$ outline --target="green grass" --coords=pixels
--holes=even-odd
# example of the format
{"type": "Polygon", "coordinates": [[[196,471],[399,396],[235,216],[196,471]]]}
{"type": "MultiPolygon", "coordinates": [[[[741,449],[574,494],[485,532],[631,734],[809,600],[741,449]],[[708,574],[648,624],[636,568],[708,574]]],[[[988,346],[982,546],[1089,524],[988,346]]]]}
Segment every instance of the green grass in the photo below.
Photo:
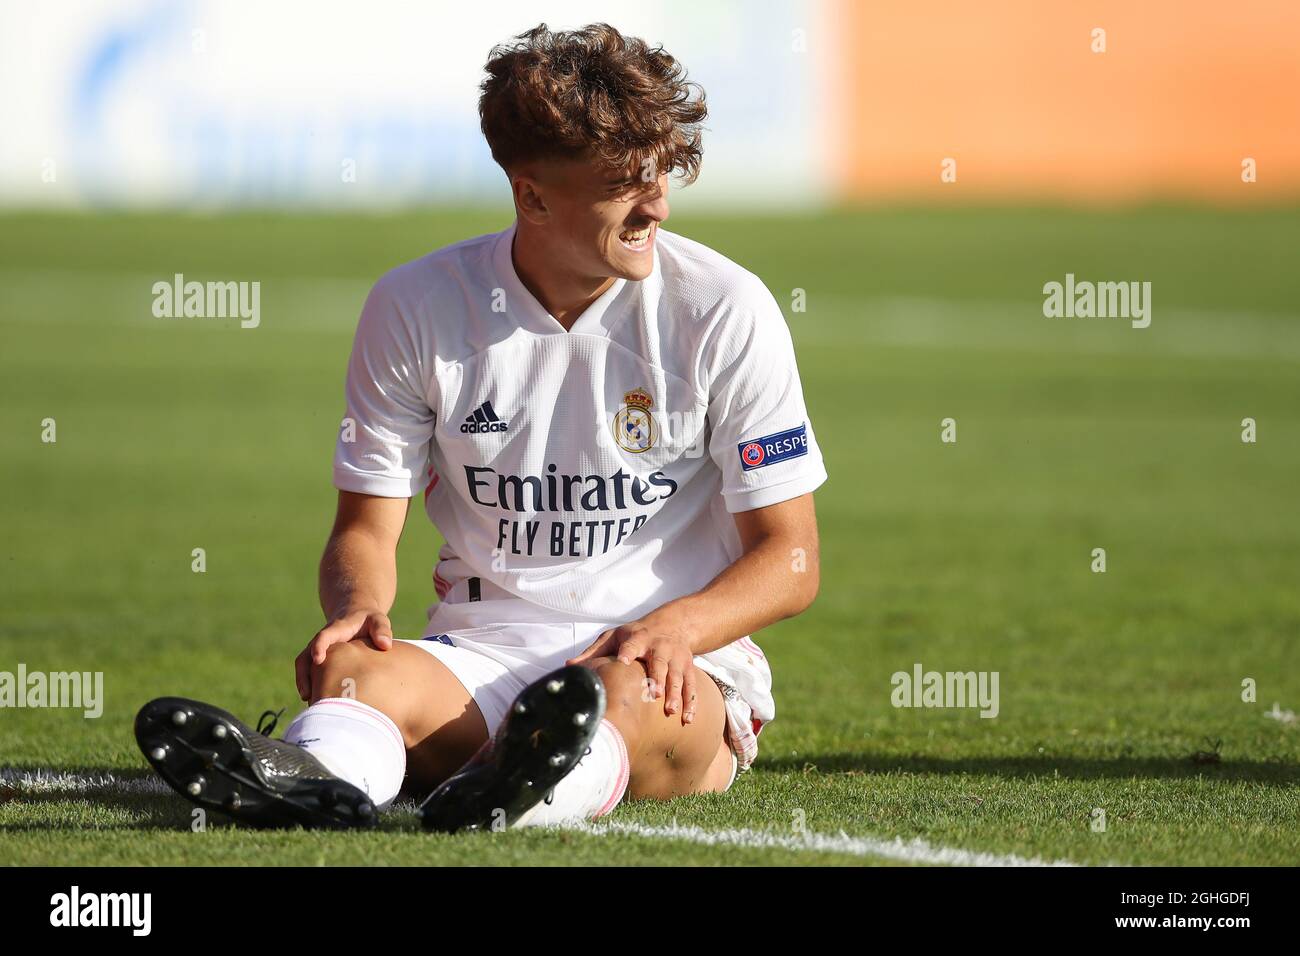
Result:
{"type": "MultiPolygon", "coordinates": [[[[832,478],[816,496],[823,535],[823,593],[809,613],[760,635],[775,670],[779,717],[764,733],[760,764],[727,795],[621,806],[613,821],[790,832],[798,810],[812,829],[1096,864],[1286,864],[1300,859],[1300,727],[1263,716],[1273,703],[1300,711],[1300,361],[1298,212],[1153,209],[1123,212],[1035,209],[887,210],[795,217],[676,216],[672,225],[756,270],[788,307],[793,288],[806,290],[808,311],[790,314],[809,404],[832,478]],[[1070,272],[1082,279],[1152,281],[1154,322],[1144,331],[1119,320],[1044,319],[1041,286],[1070,272]],[[1001,714],[892,708],[890,675],[919,661],[933,670],[998,670],[1001,714]],[[940,419],[958,420],[958,444],[940,443],[940,419]],[[1257,419],[1259,443],[1240,442],[1240,420],[1257,419]],[[1107,549],[1108,573],[1090,573],[1094,547],[1107,549]],[[1106,809],[1107,832],[1089,829],[1092,809],[1106,809]],[[1241,701],[1245,677],[1258,682],[1258,703],[1241,701]],[[1221,762],[1193,761],[1215,741],[1221,762]]],[[[0,669],[104,671],[107,706],[98,721],[60,710],[0,710],[0,766],[146,776],[129,729],[136,708],[162,692],[206,697],[250,718],[266,707],[296,707],[291,659],[319,625],[313,574],[333,509],[329,467],[351,328],[369,282],[387,268],[440,245],[504,225],[501,213],[454,211],[387,217],[10,216],[0,219],[0,561],[0,669]],[[150,285],[179,271],[192,278],[261,280],[263,324],[152,318],[150,285]],[[45,417],[57,419],[57,444],[39,441],[45,417]],[[207,573],[190,572],[194,547],[207,549],[207,573]]],[[[182,801],[156,795],[34,795],[0,787],[0,860],[13,863],[869,863],[875,860],[777,849],[715,848],[645,837],[520,832],[478,837],[430,838],[400,813],[372,834],[251,833],[220,824],[196,835],[182,801]]],[[[434,596],[429,574],[438,537],[417,511],[401,544],[397,630],[414,637],[434,596]]]]}

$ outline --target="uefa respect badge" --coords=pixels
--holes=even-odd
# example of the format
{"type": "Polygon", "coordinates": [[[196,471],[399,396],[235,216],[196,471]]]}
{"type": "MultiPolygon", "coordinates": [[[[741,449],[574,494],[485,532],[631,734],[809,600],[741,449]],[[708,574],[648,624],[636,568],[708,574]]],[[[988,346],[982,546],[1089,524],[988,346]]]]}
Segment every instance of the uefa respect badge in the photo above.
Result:
{"type": "Polygon", "coordinates": [[[803,456],[808,453],[806,423],[802,423],[795,428],[752,440],[739,442],[738,449],[743,471],[750,471],[786,460],[803,456]]]}

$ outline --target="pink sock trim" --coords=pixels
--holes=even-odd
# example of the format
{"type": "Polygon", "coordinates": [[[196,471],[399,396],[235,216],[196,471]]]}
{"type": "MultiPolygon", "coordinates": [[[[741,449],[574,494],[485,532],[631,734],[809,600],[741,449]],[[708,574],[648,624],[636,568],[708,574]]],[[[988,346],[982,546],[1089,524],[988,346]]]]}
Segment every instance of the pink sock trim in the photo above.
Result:
{"type": "Polygon", "coordinates": [[[615,787],[603,806],[593,814],[593,819],[609,814],[622,798],[627,788],[630,776],[630,763],[625,742],[619,730],[607,719],[602,719],[601,731],[608,728],[617,743],[619,759],[618,778],[615,787]]]}

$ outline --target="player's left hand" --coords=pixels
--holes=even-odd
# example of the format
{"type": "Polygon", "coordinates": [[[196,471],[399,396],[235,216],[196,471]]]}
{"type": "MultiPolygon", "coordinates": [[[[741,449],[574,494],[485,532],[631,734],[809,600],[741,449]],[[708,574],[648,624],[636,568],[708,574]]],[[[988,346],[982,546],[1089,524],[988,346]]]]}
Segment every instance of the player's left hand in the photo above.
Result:
{"type": "Polygon", "coordinates": [[[645,618],[605,630],[586,650],[566,663],[580,664],[602,657],[615,657],[628,666],[640,659],[646,670],[646,701],[663,698],[665,716],[680,714],[683,725],[694,721],[696,710],[696,692],[694,656],[687,629],[677,620],[651,614],[645,618]]]}

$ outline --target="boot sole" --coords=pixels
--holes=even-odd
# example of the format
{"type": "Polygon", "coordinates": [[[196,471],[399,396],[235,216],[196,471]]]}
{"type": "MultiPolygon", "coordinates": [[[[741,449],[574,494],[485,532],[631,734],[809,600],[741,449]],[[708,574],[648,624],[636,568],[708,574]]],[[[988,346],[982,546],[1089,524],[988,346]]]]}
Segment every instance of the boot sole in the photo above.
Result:
{"type": "Polygon", "coordinates": [[[375,826],[377,815],[367,793],[342,780],[299,780],[282,790],[269,787],[257,770],[257,758],[250,742],[256,732],[222,709],[187,698],[165,697],[148,702],[137,714],[134,727],[137,744],[154,769],[172,789],[195,805],[227,815],[238,822],[262,828],[302,826],[310,828],[339,829],[375,826]]]}
{"type": "Polygon", "coordinates": [[[571,665],[554,672],[526,687],[516,700],[507,716],[505,728],[484,765],[459,772],[434,791],[419,809],[424,828],[441,832],[507,828],[543,799],[583,758],[599,727],[606,708],[605,688],[597,676],[587,668],[571,665]]]}

